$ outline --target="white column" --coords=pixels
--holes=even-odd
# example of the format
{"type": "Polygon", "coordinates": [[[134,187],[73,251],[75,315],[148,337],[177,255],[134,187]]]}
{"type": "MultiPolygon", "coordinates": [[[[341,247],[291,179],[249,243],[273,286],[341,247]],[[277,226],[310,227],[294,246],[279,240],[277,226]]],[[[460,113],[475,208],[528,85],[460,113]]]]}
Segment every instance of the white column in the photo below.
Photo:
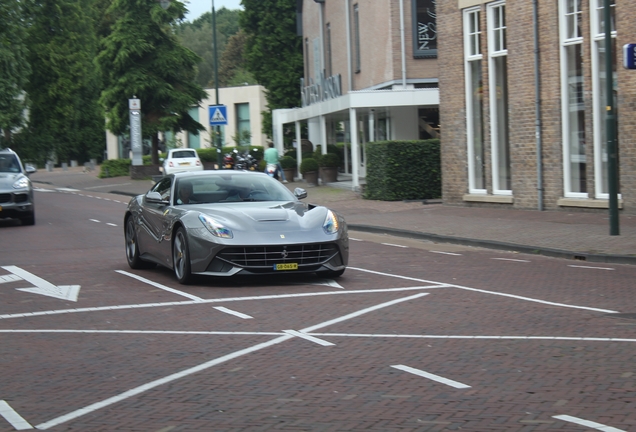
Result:
{"type": "Polygon", "coordinates": [[[273,133],[273,140],[275,148],[278,150],[279,154],[282,154],[284,149],[283,136],[283,126],[282,122],[278,114],[275,109],[272,113],[273,133]]]}
{"type": "Polygon", "coordinates": [[[369,142],[374,142],[375,140],[375,124],[374,109],[370,109],[372,110],[369,110],[369,119],[368,123],[369,131],[369,142]]]}
{"type": "Polygon", "coordinates": [[[321,115],[320,118],[320,126],[321,148],[321,154],[324,154],[323,155],[327,153],[327,142],[326,121],[326,117],[321,115]]]}
{"type": "Polygon", "coordinates": [[[359,190],[360,185],[359,182],[359,166],[360,162],[358,140],[358,126],[357,113],[355,108],[349,108],[350,120],[350,125],[351,147],[352,169],[352,190],[359,190]]]}
{"type": "Polygon", "coordinates": [[[297,158],[296,156],[297,164],[297,170],[300,174],[300,165],[302,161],[302,148],[301,129],[301,125],[299,121],[295,121],[295,133],[297,146],[296,151],[297,158]]]}

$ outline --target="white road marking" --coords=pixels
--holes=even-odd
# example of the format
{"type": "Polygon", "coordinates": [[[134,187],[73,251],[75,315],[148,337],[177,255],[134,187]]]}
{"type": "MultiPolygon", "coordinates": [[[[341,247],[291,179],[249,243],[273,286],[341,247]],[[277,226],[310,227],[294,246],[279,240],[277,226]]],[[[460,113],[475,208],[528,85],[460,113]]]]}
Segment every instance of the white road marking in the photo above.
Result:
{"type": "Polygon", "coordinates": [[[349,237],[349,240],[353,241],[357,241],[360,242],[364,241],[364,240],[351,237],[349,237]]]}
{"type": "MultiPolygon", "coordinates": [[[[253,352],[261,350],[281,343],[294,338],[294,336],[287,334],[278,338],[240,350],[182,371],[134,388],[120,394],[96,403],[87,406],[53,419],[47,422],[36,425],[37,429],[45,430],[108,406],[139,394],[151,389],[159,386],[210,368],[217,365],[253,352]]],[[[363,314],[396,304],[402,302],[414,299],[429,294],[427,293],[421,293],[415,295],[395,300],[364,309],[341,317],[318,324],[301,330],[301,332],[307,332],[312,330],[321,328],[359,316],[363,314]]]]}
{"type": "Polygon", "coordinates": [[[442,254],[457,256],[461,256],[463,254],[447,252],[442,251],[438,251],[430,250],[429,252],[433,253],[442,254]]]}
{"type": "MultiPolygon", "coordinates": [[[[511,298],[548,305],[571,308],[587,310],[605,313],[620,313],[617,311],[603,309],[572,305],[557,303],[510,294],[490,291],[457,285],[452,284],[448,284],[449,287],[488,294],[511,298]]],[[[352,267],[347,267],[350,269],[375,274],[420,282],[435,284],[438,282],[392,274],[352,267]]]]}
{"type": "Polygon", "coordinates": [[[119,225],[112,223],[106,223],[106,225],[113,226],[113,227],[117,227],[119,225]]]}
{"type": "Polygon", "coordinates": [[[64,192],[76,192],[80,191],[78,189],[68,188],[56,188],[56,190],[64,192]]]}
{"type": "Polygon", "coordinates": [[[23,280],[20,276],[14,274],[10,274],[8,275],[4,275],[0,276],[0,283],[5,283],[12,282],[16,281],[23,280]]]}
{"type": "Polygon", "coordinates": [[[599,430],[605,432],[626,432],[626,431],[594,422],[567,415],[556,415],[558,416],[553,416],[553,418],[577,424],[599,430]]]}
{"type": "Polygon", "coordinates": [[[310,285],[319,285],[328,286],[341,289],[345,289],[344,288],[334,280],[328,279],[323,279],[316,281],[310,285]]]}
{"type": "Polygon", "coordinates": [[[471,388],[471,386],[430,373],[404,365],[393,365],[390,367],[397,369],[432,380],[438,382],[460,389],[471,388]]]}
{"type": "Polygon", "coordinates": [[[162,330],[86,330],[64,329],[13,329],[9,330],[5,329],[0,329],[0,333],[67,333],[90,334],[166,334],[175,335],[179,334],[188,335],[228,335],[271,336],[281,336],[285,334],[281,332],[242,332],[220,331],[184,331],[162,330]]]}
{"type": "Polygon", "coordinates": [[[8,422],[17,430],[21,430],[34,429],[28,422],[9,406],[10,405],[3,400],[0,400],[0,415],[8,422]]]}
{"type": "Polygon", "coordinates": [[[20,291],[33,293],[70,301],[76,302],[80,289],[80,285],[64,285],[56,286],[45,280],[16,266],[3,266],[2,268],[36,286],[32,288],[15,288],[20,291]]]}
{"type": "Polygon", "coordinates": [[[335,346],[335,344],[309,335],[303,332],[299,332],[294,330],[283,330],[283,332],[292,335],[318,344],[324,346],[335,346]]]}
{"type": "Polygon", "coordinates": [[[253,319],[253,317],[249,315],[245,314],[223,307],[219,306],[220,307],[215,307],[213,308],[222,312],[236,316],[243,319],[253,319]]]}
{"type": "Polygon", "coordinates": [[[95,222],[98,223],[102,223],[98,220],[94,219],[89,219],[89,221],[95,222]]]}
{"type": "Polygon", "coordinates": [[[199,297],[195,296],[163,285],[149,280],[140,276],[124,271],[120,270],[116,270],[117,273],[133,278],[145,283],[156,287],[169,292],[183,296],[199,302],[204,300],[199,297]]]}
{"type": "Polygon", "coordinates": [[[43,192],[56,192],[55,190],[40,188],[41,187],[37,187],[33,188],[34,191],[43,192]]]}
{"type": "Polygon", "coordinates": [[[607,342],[627,342],[632,343],[636,342],[636,338],[610,338],[588,337],[573,337],[551,336],[496,336],[476,335],[472,336],[468,335],[411,335],[405,334],[401,335],[395,334],[368,334],[346,333],[322,333],[310,332],[309,334],[313,336],[328,337],[353,337],[382,338],[409,338],[432,339],[452,339],[506,340],[543,340],[574,341],[607,342]]]}
{"type": "Polygon", "coordinates": [[[516,259],[504,258],[492,258],[490,259],[497,260],[509,261],[518,262],[532,262],[529,260],[516,259]]]}
{"type": "Polygon", "coordinates": [[[612,271],[616,269],[612,268],[608,268],[591,266],[573,265],[568,265],[569,267],[578,268],[596,269],[603,270],[608,270],[612,271]]]}
{"type": "Polygon", "coordinates": [[[401,245],[388,243],[380,243],[383,245],[391,246],[395,247],[404,248],[408,248],[408,246],[401,245]]]}
{"type": "Polygon", "coordinates": [[[6,319],[38,316],[47,315],[105,311],[174,306],[181,306],[197,304],[234,302],[239,301],[263,300],[289,298],[337,295],[362,294],[391,292],[412,291],[418,291],[424,289],[435,289],[449,287],[446,285],[439,285],[441,286],[394,288],[367,290],[334,291],[307,293],[281,294],[277,295],[255,296],[228,298],[212,299],[192,301],[168,302],[108,306],[57,310],[52,310],[0,315],[0,319],[6,319]]]}

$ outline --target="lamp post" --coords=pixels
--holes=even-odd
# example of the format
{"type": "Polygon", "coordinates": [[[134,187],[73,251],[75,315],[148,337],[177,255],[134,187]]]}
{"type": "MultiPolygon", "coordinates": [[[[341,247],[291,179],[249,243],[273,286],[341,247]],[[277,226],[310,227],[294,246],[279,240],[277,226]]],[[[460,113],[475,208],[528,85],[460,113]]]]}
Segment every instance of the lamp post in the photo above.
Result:
{"type": "MultiPolygon", "coordinates": [[[[220,105],[219,91],[218,78],[218,52],[216,32],[216,22],[214,0],[212,0],[212,21],[213,41],[214,63],[215,90],[216,104],[217,106],[220,105]]],[[[216,136],[217,157],[218,169],[223,169],[222,152],[222,147],[220,125],[215,126],[216,136]]]]}
{"type": "Polygon", "coordinates": [[[608,182],[609,204],[610,235],[619,235],[618,196],[618,177],[616,131],[616,122],[613,93],[614,89],[613,84],[613,67],[610,0],[604,0],[604,21],[605,43],[605,67],[606,89],[607,104],[606,109],[606,131],[608,166],[608,182]]]}

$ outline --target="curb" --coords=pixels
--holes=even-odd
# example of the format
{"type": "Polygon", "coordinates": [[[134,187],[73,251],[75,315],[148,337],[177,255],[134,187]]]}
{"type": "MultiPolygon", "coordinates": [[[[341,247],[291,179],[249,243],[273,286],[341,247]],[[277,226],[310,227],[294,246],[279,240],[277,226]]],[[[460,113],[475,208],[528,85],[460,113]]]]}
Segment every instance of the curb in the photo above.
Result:
{"type": "Polygon", "coordinates": [[[391,228],[356,224],[347,224],[349,230],[380,234],[387,234],[399,237],[403,237],[438,242],[485,248],[489,249],[510,251],[533,255],[540,255],[577,261],[620,264],[636,265],[636,256],[625,255],[597,254],[571,251],[533,246],[522,245],[511,243],[488,240],[481,240],[450,236],[391,228]]]}

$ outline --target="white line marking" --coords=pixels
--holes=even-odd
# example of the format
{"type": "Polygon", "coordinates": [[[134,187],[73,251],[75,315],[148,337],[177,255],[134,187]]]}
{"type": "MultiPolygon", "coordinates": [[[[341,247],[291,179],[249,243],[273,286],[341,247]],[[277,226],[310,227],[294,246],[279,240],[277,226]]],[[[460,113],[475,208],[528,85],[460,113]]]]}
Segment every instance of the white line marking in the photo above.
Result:
{"type": "Polygon", "coordinates": [[[56,190],[64,192],[75,192],[79,191],[78,189],[66,188],[56,188],[56,190]]]}
{"type": "Polygon", "coordinates": [[[618,338],[581,337],[542,336],[499,336],[475,335],[471,336],[467,335],[417,335],[377,334],[366,334],[344,333],[323,333],[311,332],[310,335],[324,337],[357,337],[380,338],[409,338],[432,339],[459,339],[498,340],[546,340],[569,341],[611,342],[628,342],[635,343],[636,339],[618,338]]]}
{"type": "Polygon", "coordinates": [[[0,415],[8,422],[17,430],[22,430],[33,429],[33,427],[22,417],[9,406],[4,400],[0,400],[0,415]]]}
{"type": "Polygon", "coordinates": [[[569,267],[578,268],[596,269],[603,270],[608,270],[612,271],[616,269],[612,268],[608,268],[591,266],[572,265],[568,265],[569,267]]]}
{"type": "Polygon", "coordinates": [[[581,425],[587,427],[593,428],[605,432],[626,432],[626,431],[594,422],[567,415],[556,415],[558,416],[553,416],[553,418],[581,425]]]}
{"type": "Polygon", "coordinates": [[[497,260],[509,261],[518,262],[532,262],[529,260],[516,259],[504,258],[492,258],[490,259],[497,260]]]}
{"type": "Polygon", "coordinates": [[[300,338],[305,339],[323,346],[335,346],[335,344],[309,335],[305,333],[296,331],[294,330],[283,330],[283,332],[300,338]]]}
{"type": "Polygon", "coordinates": [[[438,251],[430,250],[429,252],[433,253],[449,255],[457,256],[461,256],[462,254],[447,252],[442,251],[438,251]]]}
{"type": "Polygon", "coordinates": [[[140,281],[156,287],[169,292],[183,296],[199,302],[204,300],[199,297],[195,296],[160,284],[149,280],[140,276],[124,271],[120,270],[116,270],[117,273],[136,279],[140,281]]]}
{"type": "MultiPolygon", "coordinates": [[[[571,308],[587,310],[605,313],[618,313],[617,311],[594,308],[582,306],[570,305],[546,301],[525,297],[504,293],[490,291],[451,284],[448,284],[449,287],[488,294],[511,298],[555,306],[571,308]]],[[[438,284],[438,282],[415,278],[408,277],[358,268],[352,267],[348,267],[348,269],[356,270],[369,273],[409,280],[420,282],[435,284],[438,284]]]]}
{"type": "Polygon", "coordinates": [[[395,247],[404,248],[408,248],[408,246],[398,245],[399,244],[384,243],[380,243],[383,245],[391,246],[395,247]]]}
{"type": "Polygon", "coordinates": [[[0,315],[0,319],[6,319],[59,314],[93,312],[131,309],[173,306],[181,306],[197,304],[234,302],[239,301],[263,300],[289,298],[308,297],[319,296],[378,293],[410,291],[418,291],[424,289],[430,289],[447,288],[447,285],[439,285],[441,286],[394,288],[367,290],[334,291],[307,293],[301,293],[259,296],[212,299],[192,301],[170,302],[124,305],[56,310],[52,310],[12,314],[0,315]]]}
{"type": "Polygon", "coordinates": [[[355,238],[349,237],[349,240],[354,241],[356,241],[361,242],[365,240],[355,238]]]}
{"type": "MultiPolygon", "coordinates": [[[[264,343],[258,344],[212,360],[199,365],[134,388],[120,394],[53,419],[47,422],[37,425],[36,428],[45,430],[84,415],[134,396],[161,385],[210,368],[217,365],[253,352],[276,345],[294,338],[292,335],[287,334],[264,343]]],[[[385,307],[405,301],[420,297],[429,293],[421,293],[416,295],[395,300],[378,305],[369,308],[312,326],[306,329],[302,329],[301,332],[305,332],[327,326],[337,322],[341,322],[354,317],[385,307]]]]}
{"type": "Polygon", "coordinates": [[[106,225],[113,226],[113,227],[117,227],[119,225],[111,223],[106,223],[106,225]]]}
{"type": "Polygon", "coordinates": [[[101,221],[94,219],[90,219],[88,220],[96,223],[101,223],[101,221]]]}
{"type": "Polygon", "coordinates": [[[460,389],[471,388],[471,386],[455,381],[436,375],[417,369],[408,366],[402,365],[393,365],[390,367],[397,369],[407,372],[435,381],[460,389]]]}
{"type": "Polygon", "coordinates": [[[281,332],[242,332],[220,331],[194,331],[150,330],[84,330],[62,329],[44,329],[12,330],[0,329],[0,333],[67,333],[90,334],[166,334],[175,335],[179,334],[190,335],[237,335],[278,336],[285,335],[281,332]]]}
{"type": "Polygon", "coordinates": [[[245,314],[223,307],[219,306],[220,307],[215,307],[213,308],[222,312],[236,316],[240,318],[247,319],[253,319],[253,317],[249,315],[245,314]]]}
{"type": "Polygon", "coordinates": [[[0,283],[5,283],[23,280],[20,276],[14,274],[10,274],[8,275],[4,275],[0,276],[0,283]]]}

